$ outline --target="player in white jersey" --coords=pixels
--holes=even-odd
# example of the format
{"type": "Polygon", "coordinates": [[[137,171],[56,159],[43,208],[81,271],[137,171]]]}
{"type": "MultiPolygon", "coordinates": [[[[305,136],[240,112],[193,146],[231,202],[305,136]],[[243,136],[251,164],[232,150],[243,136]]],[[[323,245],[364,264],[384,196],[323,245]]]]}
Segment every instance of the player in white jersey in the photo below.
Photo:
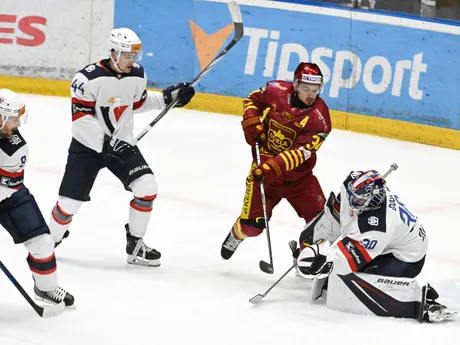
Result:
{"type": "Polygon", "coordinates": [[[312,294],[313,299],[320,296],[323,289],[327,287],[327,305],[331,308],[350,312],[383,316],[415,318],[421,321],[440,321],[453,315],[446,307],[436,302],[438,294],[430,285],[421,287],[415,280],[423,268],[428,245],[427,235],[419,220],[393,192],[386,186],[386,182],[376,170],[351,172],[344,181],[338,198],[332,193],[326,205],[324,212],[306,226],[300,237],[301,251],[297,258],[297,266],[299,275],[307,279],[316,278],[312,294]]]}
{"type": "Polygon", "coordinates": [[[90,200],[90,192],[99,171],[106,166],[123,184],[126,189],[134,194],[129,206],[129,222],[125,225],[127,238],[126,252],[128,256],[127,263],[159,267],[161,254],[156,250],[145,245],[142,239],[145,235],[152,209],[153,202],[157,195],[157,183],[152,171],[136,145],[132,146],[134,138],[133,132],[134,114],[154,109],[163,109],[167,104],[178,100],[177,106],[185,106],[191,99],[196,91],[189,84],[182,83],[169,87],[160,92],[147,91],[147,78],[142,66],[136,63],[142,56],[142,43],[137,35],[129,28],[112,29],[109,39],[109,58],[87,66],[76,74],[71,84],[72,106],[72,136],[66,168],[59,191],[59,196],[50,218],[50,230],[57,246],[69,233],[68,229],[73,217],[83,202],[90,200]]]}
{"type": "Polygon", "coordinates": [[[0,89],[0,223],[9,233],[16,244],[23,243],[29,253],[27,260],[35,283],[34,290],[37,299],[56,304],[64,301],[66,306],[70,308],[74,307],[74,297],[63,289],[58,286],[56,262],[54,254],[54,242],[50,234],[49,229],[33,196],[24,184],[24,171],[28,158],[28,146],[18,129],[25,121],[27,114],[25,104],[15,92],[7,89],[0,89]]]}

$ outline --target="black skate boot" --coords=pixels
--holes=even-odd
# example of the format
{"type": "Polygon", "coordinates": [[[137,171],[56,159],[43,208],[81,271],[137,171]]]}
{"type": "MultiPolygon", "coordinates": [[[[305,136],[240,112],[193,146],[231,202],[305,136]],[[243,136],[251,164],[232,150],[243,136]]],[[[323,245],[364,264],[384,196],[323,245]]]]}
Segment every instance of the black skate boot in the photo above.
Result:
{"type": "Polygon", "coordinates": [[[233,235],[233,231],[231,230],[224,241],[221,248],[221,254],[222,258],[226,260],[230,259],[240,244],[243,240],[241,240],[237,238],[233,235]]]}
{"type": "Polygon", "coordinates": [[[439,296],[436,290],[428,284],[422,288],[422,296],[421,309],[418,317],[418,321],[423,322],[431,322],[429,323],[440,322],[449,319],[457,315],[457,312],[454,312],[447,309],[447,307],[435,301],[439,296]]]}
{"type": "Polygon", "coordinates": [[[130,233],[128,223],[125,226],[127,238],[126,252],[128,255],[127,262],[130,264],[140,265],[144,266],[157,267],[161,265],[160,259],[162,254],[156,250],[145,245],[142,238],[135,237],[130,233]]]}
{"type": "Polygon", "coordinates": [[[36,285],[34,285],[34,289],[35,297],[38,300],[46,302],[53,304],[58,304],[64,301],[65,307],[71,309],[75,309],[74,301],[74,297],[69,293],[65,290],[58,286],[55,290],[49,291],[42,291],[38,289],[36,285]]]}

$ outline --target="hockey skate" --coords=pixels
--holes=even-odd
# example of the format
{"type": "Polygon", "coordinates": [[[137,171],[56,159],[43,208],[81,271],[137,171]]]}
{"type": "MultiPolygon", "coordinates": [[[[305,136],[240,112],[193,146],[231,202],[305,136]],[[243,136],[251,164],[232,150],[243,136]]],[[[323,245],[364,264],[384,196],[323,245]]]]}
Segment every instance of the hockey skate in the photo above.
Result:
{"type": "Polygon", "coordinates": [[[74,301],[74,297],[69,293],[65,290],[58,286],[55,290],[49,291],[40,291],[35,284],[34,286],[35,299],[41,301],[46,302],[52,304],[58,304],[64,301],[65,307],[71,309],[75,309],[74,301]]]}
{"type": "Polygon", "coordinates": [[[439,296],[435,289],[430,286],[430,284],[428,284],[422,288],[422,298],[420,312],[418,317],[418,321],[423,322],[428,322],[432,323],[445,321],[457,315],[457,312],[451,311],[447,309],[447,307],[435,301],[439,296]]]}
{"type": "Polygon", "coordinates": [[[126,253],[128,254],[127,261],[130,264],[145,266],[153,267],[157,267],[161,265],[160,259],[161,257],[161,253],[154,249],[149,247],[144,243],[142,238],[135,237],[130,233],[128,224],[125,225],[127,238],[126,253]]]}
{"type": "Polygon", "coordinates": [[[237,238],[233,235],[233,231],[231,230],[224,241],[221,248],[221,254],[222,258],[226,260],[230,259],[240,244],[243,240],[241,240],[237,238]]]}

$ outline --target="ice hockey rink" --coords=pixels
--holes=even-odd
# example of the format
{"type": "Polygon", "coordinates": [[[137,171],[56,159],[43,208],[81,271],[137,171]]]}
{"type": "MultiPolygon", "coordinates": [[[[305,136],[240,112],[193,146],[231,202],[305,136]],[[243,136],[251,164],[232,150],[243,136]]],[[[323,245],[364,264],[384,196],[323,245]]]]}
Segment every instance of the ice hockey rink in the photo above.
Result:
{"type": "MultiPolygon", "coordinates": [[[[420,324],[416,321],[346,314],[328,309],[323,302],[314,303],[309,300],[310,285],[292,272],[256,306],[247,302],[251,297],[266,290],[293,263],[287,241],[297,238],[304,224],[285,201],[276,208],[270,225],[273,248],[275,275],[268,275],[258,269],[259,260],[268,260],[266,235],[244,241],[230,261],[221,260],[220,247],[241,209],[251,152],[243,138],[239,117],[213,114],[187,110],[172,110],[138,143],[160,185],[145,242],[162,252],[162,266],[158,268],[137,267],[126,264],[124,225],[127,221],[129,203],[131,196],[107,170],[101,171],[91,195],[91,202],[84,204],[74,219],[70,236],[56,251],[60,284],[75,296],[77,309],[51,319],[40,319],[6,277],[0,273],[0,345],[150,344],[253,345],[357,344],[384,345],[393,344],[442,345],[459,344],[460,318],[441,324],[420,324]]],[[[346,174],[353,169],[377,169],[383,174],[394,161],[400,166],[387,180],[389,186],[422,221],[429,239],[429,251],[420,282],[428,281],[441,293],[440,301],[460,312],[460,271],[458,215],[460,211],[460,151],[452,150],[337,130],[333,130],[319,151],[316,172],[326,195],[332,190],[337,191],[346,174]]],[[[70,98],[23,95],[29,110],[29,119],[22,132],[29,144],[30,156],[25,175],[25,183],[34,195],[46,219],[55,203],[71,137],[70,98]]],[[[0,231],[0,258],[32,296],[33,284],[27,264],[25,247],[14,244],[6,231],[0,231]]],[[[140,131],[157,113],[137,114],[136,132],[140,131]]]]}

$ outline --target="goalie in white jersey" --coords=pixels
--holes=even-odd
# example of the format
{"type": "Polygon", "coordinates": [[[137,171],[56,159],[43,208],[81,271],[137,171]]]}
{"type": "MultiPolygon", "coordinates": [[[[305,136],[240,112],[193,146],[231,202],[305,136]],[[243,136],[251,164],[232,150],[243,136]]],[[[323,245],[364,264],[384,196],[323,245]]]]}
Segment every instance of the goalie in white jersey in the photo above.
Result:
{"type": "Polygon", "coordinates": [[[25,104],[16,93],[8,89],[0,89],[0,223],[9,233],[16,244],[23,243],[29,253],[27,260],[35,283],[34,290],[37,299],[54,304],[65,302],[66,307],[73,308],[74,304],[74,297],[63,289],[58,286],[56,259],[54,255],[54,243],[47,225],[33,195],[24,184],[24,170],[29,157],[28,145],[18,129],[25,120],[27,113],[25,104]]]}
{"type": "Polygon", "coordinates": [[[312,299],[318,298],[327,286],[326,304],[331,308],[354,313],[397,317],[414,318],[420,321],[440,321],[454,315],[444,306],[436,302],[438,294],[429,284],[421,287],[414,278],[419,275],[424,265],[428,244],[427,235],[419,220],[404,204],[397,195],[388,189],[386,182],[376,170],[351,172],[344,181],[338,199],[332,192],[323,212],[306,226],[300,237],[301,251],[297,258],[297,266],[299,275],[307,279],[316,278],[312,293],[312,299]],[[328,242],[334,243],[331,247],[328,242]]]}
{"type": "Polygon", "coordinates": [[[137,147],[132,145],[134,138],[133,132],[134,114],[154,109],[163,109],[168,104],[177,100],[177,106],[185,106],[195,94],[194,88],[183,82],[169,87],[160,92],[146,91],[147,78],[142,66],[136,63],[142,56],[142,43],[137,35],[129,28],[113,29],[109,38],[109,58],[87,66],[75,75],[71,85],[72,105],[72,136],[66,168],[59,191],[59,196],[50,218],[50,230],[57,246],[68,234],[73,215],[77,212],[83,202],[90,200],[90,192],[99,170],[106,167],[124,184],[125,189],[134,194],[129,206],[129,222],[125,225],[127,238],[126,252],[128,256],[128,263],[159,267],[161,254],[156,250],[145,245],[142,239],[146,232],[154,200],[157,195],[157,183],[152,171],[137,147]]]}

